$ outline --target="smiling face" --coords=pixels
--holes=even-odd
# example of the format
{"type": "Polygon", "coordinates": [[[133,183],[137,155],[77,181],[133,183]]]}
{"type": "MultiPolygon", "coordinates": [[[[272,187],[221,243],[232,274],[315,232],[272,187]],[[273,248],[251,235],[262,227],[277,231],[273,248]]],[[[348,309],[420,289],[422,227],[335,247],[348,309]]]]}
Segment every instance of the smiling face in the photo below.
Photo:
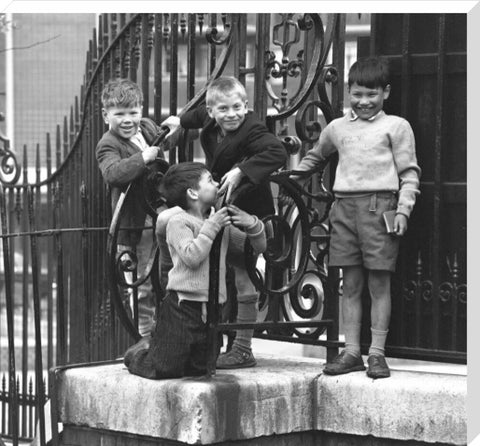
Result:
{"type": "Polygon", "coordinates": [[[111,131],[122,138],[127,139],[136,134],[140,125],[141,115],[141,106],[113,106],[106,109],[104,108],[102,111],[105,123],[108,124],[111,131]]]}
{"type": "Polygon", "coordinates": [[[220,95],[217,101],[213,105],[207,106],[209,116],[215,120],[225,134],[226,133],[237,130],[243,122],[248,111],[247,106],[247,101],[242,99],[238,93],[233,92],[231,95],[220,95]]]}
{"type": "Polygon", "coordinates": [[[380,87],[371,88],[358,85],[355,81],[349,89],[350,103],[352,110],[358,115],[360,119],[367,120],[376,115],[379,111],[383,109],[383,102],[389,97],[390,89],[390,85],[388,85],[384,88],[380,87]]]}

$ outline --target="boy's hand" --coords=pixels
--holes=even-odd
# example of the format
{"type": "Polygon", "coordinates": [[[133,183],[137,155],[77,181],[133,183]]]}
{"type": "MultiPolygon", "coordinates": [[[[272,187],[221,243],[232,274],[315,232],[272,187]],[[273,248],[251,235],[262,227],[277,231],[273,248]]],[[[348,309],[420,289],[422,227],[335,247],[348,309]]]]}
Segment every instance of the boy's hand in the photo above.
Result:
{"type": "Polygon", "coordinates": [[[170,116],[166,119],[160,124],[161,127],[165,126],[169,128],[170,130],[166,137],[167,138],[171,137],[180,127],[180,118],[177,116],[174,115],[170,116]]]}
{"type": "Polygon", "coordinates": [[[250,227],[255,224],[255,217],[244,211],[232,204],[226,206],[231,217],[231,221],[234,226],[244,229],[250,227]]]}
{"type": "Polygon", "coordinates": [[[155,146],[152,146],[145,148],[142,153],[142,154],[145,164],[152,162],[156,159],[159,149],[159,147],[155,146]]]}
{"type": "Polygon", "coordinates": [[[221,186],[219,190],[219,195],[222,195],[226,191],[226,201],[228,202],[232,193],[238,186],[240,182],[244,175],[242,171],[237,167],[235,167],[224,175],[221,180],[221,186]]]}
{"type": "Polygon", "coordinates": [[[228,211],[226,207],[221,208],[221,209],[217,211],[216,212],[214,207],[212,207],[211,210],[210,214],[208,219],[220,225],[222,228],[227,226],[231,224],[231,219],[228,213],[228,211]]]}
{"type": "Polygon", "coordinates": [[[395,215],[394,224],[394,230],[396,235],[401,236],[406,232],[408,225],[408,220],[406,216],[402,214],[397,214],[395,215]]]}

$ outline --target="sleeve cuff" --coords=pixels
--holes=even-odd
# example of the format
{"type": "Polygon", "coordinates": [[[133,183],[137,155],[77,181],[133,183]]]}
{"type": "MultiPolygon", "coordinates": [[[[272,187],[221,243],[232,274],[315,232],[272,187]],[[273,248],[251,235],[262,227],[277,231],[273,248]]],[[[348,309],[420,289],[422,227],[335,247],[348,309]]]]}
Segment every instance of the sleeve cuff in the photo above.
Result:
{"type": "Polygon", "coordinates": [[[216,237],[221,228],[220,225],[210,220],[205,220],[205,221],[200,231],[200,233],[206,236],[212,240],[215,240],[216,237]]]}
{"type": "Polygon", "coordinates": [[[245,229],[245,230],[248,235],[253,237],[258,235],[263,232],[264,228],[264,224],[263,223],[258,217],[254,215],[255,220],[253,224],[245,229]]]}

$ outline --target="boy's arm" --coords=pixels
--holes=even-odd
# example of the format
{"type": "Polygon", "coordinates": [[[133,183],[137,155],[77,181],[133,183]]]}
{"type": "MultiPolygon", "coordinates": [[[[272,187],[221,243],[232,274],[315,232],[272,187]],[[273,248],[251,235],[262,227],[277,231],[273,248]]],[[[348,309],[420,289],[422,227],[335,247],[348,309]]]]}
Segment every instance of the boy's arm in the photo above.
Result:
{"type": "Polygon", "coordinates": [[[185,219],[172,217],[167,225],[166,234],[167,242],[170,248],[174,250],[185,264],[190,268],[194,269],[198,268],[203,261],[208,258],[214,240],[222,227],[217,221],[211,218],[205,220],[197,236],[194,235],[193,227],[185,219]]]}
{"type": "Polygon", "coordinates": [[[415,140],[413,132],[410,125],[406,120],[402,119],[399,126],[392,134],[392,151],[400,182],[398,204],[396,213],[405,215],[408,219],[412,211],[416,201],[416,195],[420,194],[419,187],[421,170],[417,163],[415,151],[415,140]]]}
{"type": "Polygon", "coordinates": [[[180,124],[182,128],[189,129],[199,129],[205,126],[210,119],[211,119],[208,114],[206,107],[202,105],[195,108],[184,113],[180,118],[180,124]]]}
{"type": "Polygon", "coordinates": [[[123,186],[128,184],[143,174],[146,169],[146,164],[144,160],[142,152],[136,153],[127,158],[122,158],[118,149],[112,145],[107,143],[97,145],[96,156],[99,167],[105,182],[113,186],[123,186]]]}
{"type": "Polygon", "coordinates": [[[245,146],[247,158],[237,166],[244,176],[247,176],[252,183],[258,184],[267,179],[269,175],[284,166],[288,158],[286,150],[280,140],[267,129],[264,125],[259,122],[254,124],[248,132],[248,138],[245,142],[245,146]]]}
{"type": "Polygon", "coordinates": [[[168,138],[177,131],[181,128],[188,129],[198,129],[203,127],[207,122],[209,118],[207,110],[204,106],[200,106],[196,108],[187,112],[180,116],[171,115],[161,123],[161,127],[166,126],[171,130],[167,136],[168,138]]]}
{"type": "Polygon", "coordinates": [[[327,125],[321,133],[319,139],[315,145],[310,149],[302,159],[298,166],[294,170],[304,171],[308,171],[313,169],[321,163],[321,162],[326,160],[328,156],[335,152],[337,150],[332,139],[332,125],[327,125]]]}
{"type": "Polygon", "coordinates": [[[230,235],[231,248],[233,252],[243,252],[243,248],[246,237],[248,237],[255,253],[258,254],[265,252],[267,247],[266,241],[265,228],[263,223],[257,216],[251,215],[233,205],[228,205],[228,209],[231,216],[233,227],[231,228],[230,235]]]}

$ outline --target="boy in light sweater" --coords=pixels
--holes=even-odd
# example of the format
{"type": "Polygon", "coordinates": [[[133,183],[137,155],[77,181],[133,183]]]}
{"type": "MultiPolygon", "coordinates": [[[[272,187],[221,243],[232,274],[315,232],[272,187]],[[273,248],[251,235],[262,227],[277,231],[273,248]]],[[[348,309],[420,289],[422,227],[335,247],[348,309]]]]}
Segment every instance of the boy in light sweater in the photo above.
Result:
{"type": "Polygon", "coordinates": [[[157,317],[157,323],[151,339],[144,338],[125,352],[124,363],[132,374],[154,379],[173,378],[206,374],[206,312],[209,290],[209,258],[213,241],[224,227],[220,251],[219,274],[219,304],[226,302],[225,268],[227,255],[230,262],[242,262],[244,245],[247,236],[256,254],[266,250],[266,238],[262,221],[231,204],[216,211],[213,207],[217,200],[219,184],[215,182],[204,164],[195,162],[186,162],[171,166],[163,178],[163,192],[168,204],[171,208],[159,214],[157,225],[157,236],[166,228],[166,239],[173,265],[168,274],[167,293],[160,305],[157,317]]]}
{"type": "Polygon", "coordinates": [[[368,376],[375,379],[390,376],[390,371],[385,359],[385,345],[391,314],[391,302],[390,281],[395,268],[399,245],[399,237],[407,231],[408,219],[414,206],[419,189],[420,170],[416,159],[414,134],[408,122],[400,117],[386,114],[383,110],[383,104],[390,94],[389,75],[387,63],[379,58],[359,59],[350,69],[348,83],[351,109],[344,117],[333,120],[321,133],[319,141],[306,155],[295,170],[308,171],[337,150],[339,157],[333,189],[335,201],[330,213],[331,233],[329,264],[343,269],[343,293],[342,306],[345,335],[345,349],[324,368],[324,374],[337,375],[365,369],[360,350],[360,336],[362,316],[362,305],[361,298],[364,285],[364,269],[368,270],[368,286],[371,298],[371,328],[372,340],[368,354],[368,376]],[[395,209],[394,234],[388,233],[383,218],[383,212],[395,209]]]}

